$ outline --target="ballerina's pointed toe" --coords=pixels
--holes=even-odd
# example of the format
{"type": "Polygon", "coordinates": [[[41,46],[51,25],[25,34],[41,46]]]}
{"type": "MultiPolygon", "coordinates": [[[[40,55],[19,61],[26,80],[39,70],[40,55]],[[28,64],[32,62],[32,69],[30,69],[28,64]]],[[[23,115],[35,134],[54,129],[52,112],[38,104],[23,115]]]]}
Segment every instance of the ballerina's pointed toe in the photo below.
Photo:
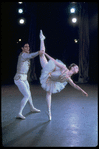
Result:
{"type": "Polygon", "coordinates": [[[49,121],[53,120],[52,119],[51,112],[49,110],[47,113],[49,121]]]}
{"type": "Polygon", "coordinates": [[[45,39],[45,35],[44,37],[42,30],[40,30],[40,39],[43,40],[45,39]]]}

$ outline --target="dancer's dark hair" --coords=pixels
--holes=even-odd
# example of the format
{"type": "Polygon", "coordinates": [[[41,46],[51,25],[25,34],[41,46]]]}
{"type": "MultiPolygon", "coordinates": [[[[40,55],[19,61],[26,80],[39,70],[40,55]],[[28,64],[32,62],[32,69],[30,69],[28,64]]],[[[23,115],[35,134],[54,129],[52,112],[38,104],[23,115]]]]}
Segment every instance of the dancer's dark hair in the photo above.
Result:
{"type": "Polygon", "coordinates": [[[73,67],[78,65],[74,64],[76,63],[73,63],[69,66],[69,70],[73,67]]]}
{"type": "Polygon", "coordinates": [[[26,41],[24,41],[23,43],[22,41],[21,47],[24,47],[25,44],[30,44],[26,41]]]}

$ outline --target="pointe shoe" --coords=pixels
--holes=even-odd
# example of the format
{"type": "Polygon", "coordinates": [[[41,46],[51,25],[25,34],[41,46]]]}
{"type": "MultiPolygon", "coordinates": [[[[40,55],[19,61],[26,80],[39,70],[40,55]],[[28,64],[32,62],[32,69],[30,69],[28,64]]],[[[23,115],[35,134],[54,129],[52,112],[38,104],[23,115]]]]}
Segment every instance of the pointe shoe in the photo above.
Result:
{"type": "Polygon", "coordinates": [[[40,39],[43,40],[45,39],[45,35],[44,37],[42,30],[40,30],[40,39]]]}
{"type": "Polygon", "coordinates": [[[36,113],[42,112],[38,109],[34,108],[31,110],[31,112],[36,113]]]}
{"type": "Polygon", "coordinates": [[[25,117],[21,114],[19,113],[17,117],[15,118],[25,120],[25,117]]]}
{"type": "Polygon", "coordinates": [[[51,121],[52,119],[51,115],[51,111],[49,111],[47,112],[49,120],[51,121]]]}

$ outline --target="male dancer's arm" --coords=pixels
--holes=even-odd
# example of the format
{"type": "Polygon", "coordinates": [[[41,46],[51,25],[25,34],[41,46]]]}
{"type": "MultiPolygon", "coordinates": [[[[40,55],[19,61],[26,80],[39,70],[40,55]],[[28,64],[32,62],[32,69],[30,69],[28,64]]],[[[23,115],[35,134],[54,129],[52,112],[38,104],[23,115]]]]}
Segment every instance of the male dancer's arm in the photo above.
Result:
{"type": "Polygon", "coordinates": [[[24,59],[30,59],[35,58],[35,57],[44,53],[43,49],[42,51],[39,51],[32,53],[27,54],[29,53],[23,53],[23,55],[22,55],[24,59]]]}

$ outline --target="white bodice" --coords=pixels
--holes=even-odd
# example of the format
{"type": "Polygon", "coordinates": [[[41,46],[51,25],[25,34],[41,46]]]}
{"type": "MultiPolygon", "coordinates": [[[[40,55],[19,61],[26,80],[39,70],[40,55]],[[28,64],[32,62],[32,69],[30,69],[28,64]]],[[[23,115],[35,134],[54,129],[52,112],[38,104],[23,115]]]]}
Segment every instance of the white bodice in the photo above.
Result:
{"type": "MultiPolygon", "coordinates": [[[[56,66],[54,62],[51,60],[49,60],[49,61],[42,70],[41,73],[40,80],[41,86],[44,90],[49,92],[51,93],[55,93],[59,92],[63,89],[64,89],[67,84],[67,82],[65,82],[67,81],[61,82],[61,76],[60,78],[61,72],[60,68],[56,66]]],[[[59,60],[55,60],[62,64],[64,65],[64,63],[63,63],[59,60]]],[[[68,70],[67,68],[66,66],[66,70],[68,70]]]]}
{"type": "Polygon", "coordinates": [[[61,72],[60,70],[57,70],[51,73],[51,80],[54,81],[60,82],[60,78],[61,72]]]}
{"type": "Polygon", "coordinates": [[[59,70],[57,70],[51,73],[51,79],[52,81],[57,81],[57,82],[65,82],[68,81],[68,77],[66,77],[66,74],[67,74],[68,69],[64,71],[63,75],[60,69],[59,70]],[[62,81],[61,78],[64,78],[64,80],[62,81]],[[65,78],[64,77],[65,77],[65,78]]]}

